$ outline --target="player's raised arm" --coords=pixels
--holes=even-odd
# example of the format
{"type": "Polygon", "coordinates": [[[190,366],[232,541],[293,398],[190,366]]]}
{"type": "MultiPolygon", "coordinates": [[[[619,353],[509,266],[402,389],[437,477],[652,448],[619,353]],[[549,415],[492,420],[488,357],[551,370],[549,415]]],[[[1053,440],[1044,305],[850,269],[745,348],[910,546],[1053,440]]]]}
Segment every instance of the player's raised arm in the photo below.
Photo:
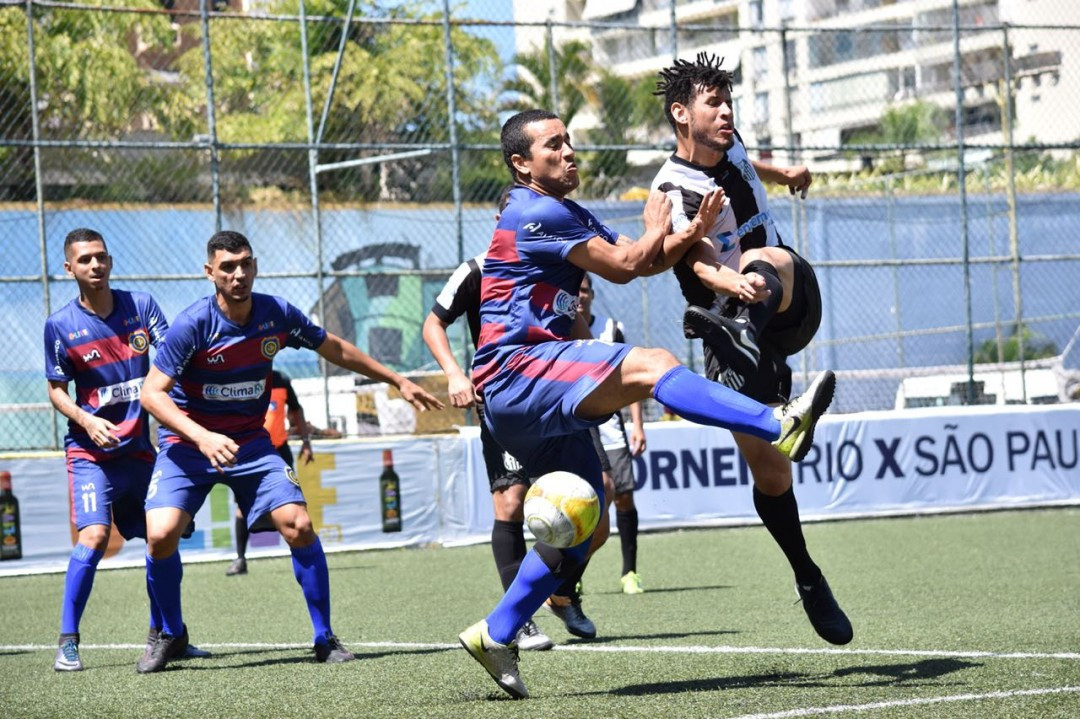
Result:
{"type": "Polygon", "coordinates": [[[443,409],[444,405],[436,398],[415,384],[377,361],[352,344],[328,331],[325,340],[316,351],[326,360],[336,365],[365,376],[394,386],[401,392],[402,396],[419,411],[425,411],[429,409],[443,409]]]}
{"type": "Polygon", "coordinates": [[[223,467],[235,465],[240,446],[230,437],[210,431],[192,419],[176,405],[169,393],[175,384],[175,380],[163,372],[156,366],[152,366],[141,388],[140,401],[149,414],[183,439],[194,444],[218,472],[223,472],[223,467]]]}
{"type": "Polygon", "coordinates": [[[684,215],[682,222],[676,222],[676,217],[672,217],[673,231],[665,238],[660,251],[648,269],[641,274],[649,276],[659,274],[673,266],[695,248],[708,241],[707,230],[714,226],[717,216],[723,208],[725,196],[722,188],[718,188],[703,197],[700,205],[693,219],[687,222],[684,215]],[[682,230],[675,230],[675,226],[686,223],[682,230]]]}

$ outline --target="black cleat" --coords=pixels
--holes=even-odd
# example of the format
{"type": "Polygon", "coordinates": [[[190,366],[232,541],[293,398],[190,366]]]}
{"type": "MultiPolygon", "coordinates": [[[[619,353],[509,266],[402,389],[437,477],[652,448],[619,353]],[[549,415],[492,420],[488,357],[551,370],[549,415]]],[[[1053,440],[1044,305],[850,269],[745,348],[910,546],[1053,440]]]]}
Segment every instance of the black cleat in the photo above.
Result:
{"type": "Polygon", "coordinates": [[[313,646],[316,657],[316,661],[322,663],[341,663],[351,661],[355,659],[355,655],[347,650],[336,636],[332,635],[326,637],[326,641],[317,643],[313,646]]]}
{"type": "Polygon", "coordinates": [[[543,606],[549,611],[562,620],[568,632],[573,635],[581,638],[590,639],[595,638],[597,632],[594,624],[584,613],[581,607],[581,597],[572,597],[569,605],[557,605],[549,601],[545,602],[543,606]]]}
{"type": "Polygon", "coordinates": [[[246,575],[248,572],[246,558],[242,557],[238,557],[232,561],[225,572],[226,576],[246,575]]]}
{"type": "Polygon", "coordinates": [[[797,591],[810,622],[817,633],[821,638],[835,645],[845,645],[853,639],[853,629],[851,623],[835,599],[825,578],[822,575],[818,581],[806,587],[796,584],[797,591]]]}
{"type": "Polygon", "coordinates": [[[685,311],[683,320],[684,334],[688,337],[699,337],[712,349],[719,359],[735,372],[744,377],[756,373],[760,356],[760,351],[753,328],[747,320],[726,318],[710,310],[691,304],[685,311]]]}
{"type": "Polygon", "coordinates": [[[151,646],[149,636],[146,650],[137,662],[136,668],[138,673],[151,673],[163,670],[173,654],[173,646],[177,640],[171,635],[164,633],[159,633],[151,646]]]}

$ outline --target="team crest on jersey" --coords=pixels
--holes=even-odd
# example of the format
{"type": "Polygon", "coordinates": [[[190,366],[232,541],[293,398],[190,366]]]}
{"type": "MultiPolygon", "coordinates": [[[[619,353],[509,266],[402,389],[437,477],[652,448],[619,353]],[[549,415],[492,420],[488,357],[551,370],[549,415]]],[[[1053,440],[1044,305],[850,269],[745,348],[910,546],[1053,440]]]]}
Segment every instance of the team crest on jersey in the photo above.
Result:
{"type": "Polygon", "coordinates": [[[129,344],[132,350],[137,354],[143,354],[148,350],[149,344],[149,340],[146,330],[140,329],[133,332],[129,335],[129,344]]]}
{"type": "Polygon", "coordinates": [[[576,317],[578,306],[578,297],[563,290],[559,290],[554,297],[552,304],[554,313],[572,318],[576,317]]]}
{"type": "Polygon", "coordinates": [[[291,482],[298,487],[300,486],[300,482],[296,473],[292,467],[286,466],[285,470],[287,478],[291,482]]]}
{"type": "Polygon", "coordinates": [[[280,349],[280,340],[275,336],[273,337],[268,337],[263,339],[260,347],[262,355],[268,359],[272,359],[277,354],[280,349]]]}

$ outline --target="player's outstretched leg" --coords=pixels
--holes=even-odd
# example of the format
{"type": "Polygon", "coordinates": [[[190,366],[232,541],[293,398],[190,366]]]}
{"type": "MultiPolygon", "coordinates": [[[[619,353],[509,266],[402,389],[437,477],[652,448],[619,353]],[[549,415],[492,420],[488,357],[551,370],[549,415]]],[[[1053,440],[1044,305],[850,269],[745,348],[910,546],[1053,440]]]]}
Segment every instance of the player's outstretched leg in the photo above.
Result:
{"type": "Polygon", "coordinates": [[[835,388],[835,376],[832,371],[826,370],[818,375],[803,394],[781,407],[776,408],[774,415],[781,425],[780,435],[772,444],[779,451],[794,462],[801,461],[808,452],[813,442],[813,435],[817,422],[827,409],[832,400],[835,388]]]}
{"type": "Polygon", "coordinates": [[[459,636],[459,641],[469,654],[488,672],[498,685],[512,697],[516,699],[528,698],[529,693],[520,676],[518,668],[518,648],[516,643],[502,644],[493,640],[489,634],[487,620],[482,620],[463,631],[459,636]]]}

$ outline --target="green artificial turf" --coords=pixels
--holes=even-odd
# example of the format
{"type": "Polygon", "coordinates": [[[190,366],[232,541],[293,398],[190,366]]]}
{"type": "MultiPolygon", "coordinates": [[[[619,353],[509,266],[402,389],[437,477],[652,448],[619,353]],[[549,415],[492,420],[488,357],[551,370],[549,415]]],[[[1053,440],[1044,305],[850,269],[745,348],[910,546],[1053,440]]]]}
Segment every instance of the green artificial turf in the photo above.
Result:
{"type": "Polygon", "coordinates": [[[805,527],[808,544],[854,624],[855,641],[837,649],[817,638],[797,603],[789,568],[768,534],[761,528],[697,530],[641,535],[638,565],[648,591],[635,597],[620,594],[618,537],[596,556],[585,577],[585,610],[598,626],[599,637],[589,642],[571,638],[555,618],[540,611],[537,622],[560,645],[555,651],[522,653],[522,675],[533,697],[511,702],[457,644],[456,633],[487,614],[500,594],[489,546],[330,554],[334,629],[359,660],[334,667],[313,663],[307,614],[288,558],[252,560],[248,576],[224,577],[224,562],[185,567],[184,610],[192,641],[215,652],[211,659],[172,662],[162,674],[137,676],[134,666],[145,637],[147,601],[142,570],[100,571],[82,623],[83,673],[61,674],[51,671],[64,577],[51,575],[0,579],[0,701],[4,717],[483,717],[641,717],[645,718],[769,716],[970,717],[1080,717],[1080,509],[1064,509],[822,523],[805,527]]]}

